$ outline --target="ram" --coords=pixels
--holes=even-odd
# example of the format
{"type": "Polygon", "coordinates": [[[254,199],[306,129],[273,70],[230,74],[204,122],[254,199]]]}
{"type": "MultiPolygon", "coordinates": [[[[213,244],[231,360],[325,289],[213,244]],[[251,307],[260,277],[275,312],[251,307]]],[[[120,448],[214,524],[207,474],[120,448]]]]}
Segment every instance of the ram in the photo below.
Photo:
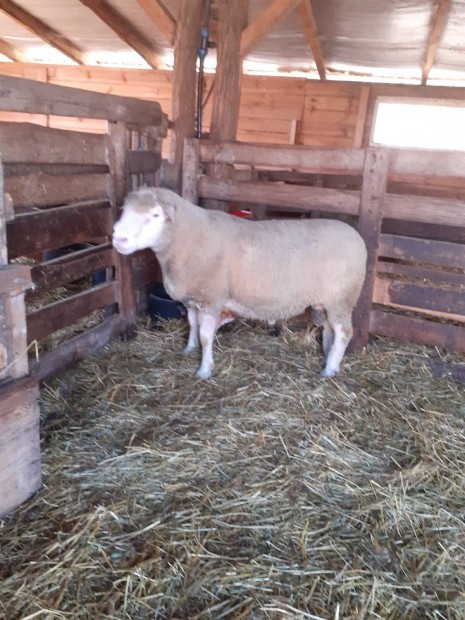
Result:
{"type": "Polygon", "coordinates": [[[128,195],[120,218],[114,227],[113,245],[121,253],[126,255],[149,247],[155,252],[161,267],[165,288],[173,299],[181,301],[187,308],[190,331],[185,354],[202,345],[202,361],[197,373],[201,378],[210,378],[213,367],[213,342],[216,331],[225,318],[225,311],[246,318],[272,322],[299,314],[312,306],[322,318],[325,362],[321,375],[327,378],[336,374],[352,334],[352,313],[361,291],[365,276],[367,254],[365,245],[359,234],[349,225],[340,221],[320,219],[290,221],[286,220],[248,221],[217,211],[205,210],[186,201],[170,190],[159,188],[142,188],[128,195]]]}

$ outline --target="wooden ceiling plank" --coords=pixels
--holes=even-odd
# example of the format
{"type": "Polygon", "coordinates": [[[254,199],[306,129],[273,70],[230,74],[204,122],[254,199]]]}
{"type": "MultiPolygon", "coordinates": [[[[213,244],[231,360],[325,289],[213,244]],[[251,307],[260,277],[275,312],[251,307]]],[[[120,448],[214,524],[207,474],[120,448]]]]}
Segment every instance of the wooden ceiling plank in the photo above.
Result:
{"type": "Polygon", "coordinates": [[[438,0],[432,15],[425,56],[422,68],[422,73],[421,82],[423,85],[427,82],[430,71],[434,63],[437,48],[445,28],[451,5],[450,0],[438,0]]]}
{"type": "Polygon", "coordinates": [[[131,23],[120,13],[116,10],[105,0],[80,0],[81,3],[93,12],[110,28],[117,34],[119,38],[135,51],[153,68],[157,68],[161,65],[160,56],[160,51],[154,42],[150,41],[131,23]]]}
{"type": "Polygon", "coordinates": [[[175,30],[176,26],[176,21],[162,3],[158,0],[137,0],[138,3],[147,16],[166,39],[170,46],[174,45],[175,30]]]}
{"type": "Polygon", "coordinates": [[[298,13],[301,20],[305,36],[309,45],[321,80],[326,80],[326,73],[321,45],[311,0],[303,0],[298,7],[298,13]]]}
{"type": "Polygon", "coordinates": [[[53,47],[60,51],[69,58],[79,64],[85,64],[85,55],[77,46],[64,36],[24,9],[10,0],[0,0],[0,10],[12,18],[21,25],[53,47]]]}
{"type": "Polygon", "coordinates": [[[15,62],[28,62],[27,56],[8,42],[0,38],[0,53],[2,54],[11,60],[15,62]]]}
{"type": "Polygon", "coordinates": [[[302,0],[274,0],[268,7],[259,14],[255,20],[244,29],[241,39],[241,55],[244,59],[260,41],[270,32],[277,22],[293,11],[302,0]]]}

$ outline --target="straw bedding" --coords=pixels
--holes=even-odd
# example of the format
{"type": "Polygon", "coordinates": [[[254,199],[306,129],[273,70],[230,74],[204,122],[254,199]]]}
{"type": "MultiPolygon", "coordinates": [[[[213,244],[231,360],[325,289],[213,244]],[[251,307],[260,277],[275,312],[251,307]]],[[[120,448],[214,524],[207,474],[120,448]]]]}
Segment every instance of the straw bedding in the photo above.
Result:
{"type": "MultiPolygon", "coordinates": [[[[420,347],[402,347],[386,340],[375,340],[364,353],[347,357],[338,378],[321,381],[317,374],[322,360],[314,332],[298,319],[287,324],[280,338],[271,338],[264,326],[239,323],[217,337],[215,380],[206,382],[192,376],[198,360],[179,356],[185,337],[185,323],[171,320],[154,331],[141,324],[137,341],[115,342],[42,391],[43,490],[1,523],[0,614],[6,619],[227,619],[242,620],[465,619],[465,398],[463,384],[433,377],[411,357],[428,351],[420,347]]],[[[448,355],[445,359],[463,363],[463,357],[448,355]]]]}

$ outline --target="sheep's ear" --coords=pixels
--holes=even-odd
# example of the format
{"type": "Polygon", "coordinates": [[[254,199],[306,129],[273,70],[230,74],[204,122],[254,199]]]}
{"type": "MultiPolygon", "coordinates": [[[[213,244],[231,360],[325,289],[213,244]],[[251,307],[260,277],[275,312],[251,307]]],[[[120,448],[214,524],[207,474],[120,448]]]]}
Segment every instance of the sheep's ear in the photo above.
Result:
{"type": "Polygon", "coordinates": [[[172,222],[175,222],[176,216],[176,210],[174,205],[168,204],[170,205],[163,205],[163,210],[167,219],[172,222]]]}

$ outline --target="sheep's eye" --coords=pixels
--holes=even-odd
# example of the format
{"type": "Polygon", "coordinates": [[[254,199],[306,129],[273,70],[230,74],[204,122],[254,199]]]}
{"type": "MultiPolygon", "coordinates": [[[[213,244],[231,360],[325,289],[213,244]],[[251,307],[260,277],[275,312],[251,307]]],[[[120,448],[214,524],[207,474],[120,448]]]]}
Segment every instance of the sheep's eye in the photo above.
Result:
{"type": "Polygon", "coordinates": [[[160,217],[159,216],[160,214],[155,212],[153,213],[152,213],[151,217],[154,218],[160,217]]]}

